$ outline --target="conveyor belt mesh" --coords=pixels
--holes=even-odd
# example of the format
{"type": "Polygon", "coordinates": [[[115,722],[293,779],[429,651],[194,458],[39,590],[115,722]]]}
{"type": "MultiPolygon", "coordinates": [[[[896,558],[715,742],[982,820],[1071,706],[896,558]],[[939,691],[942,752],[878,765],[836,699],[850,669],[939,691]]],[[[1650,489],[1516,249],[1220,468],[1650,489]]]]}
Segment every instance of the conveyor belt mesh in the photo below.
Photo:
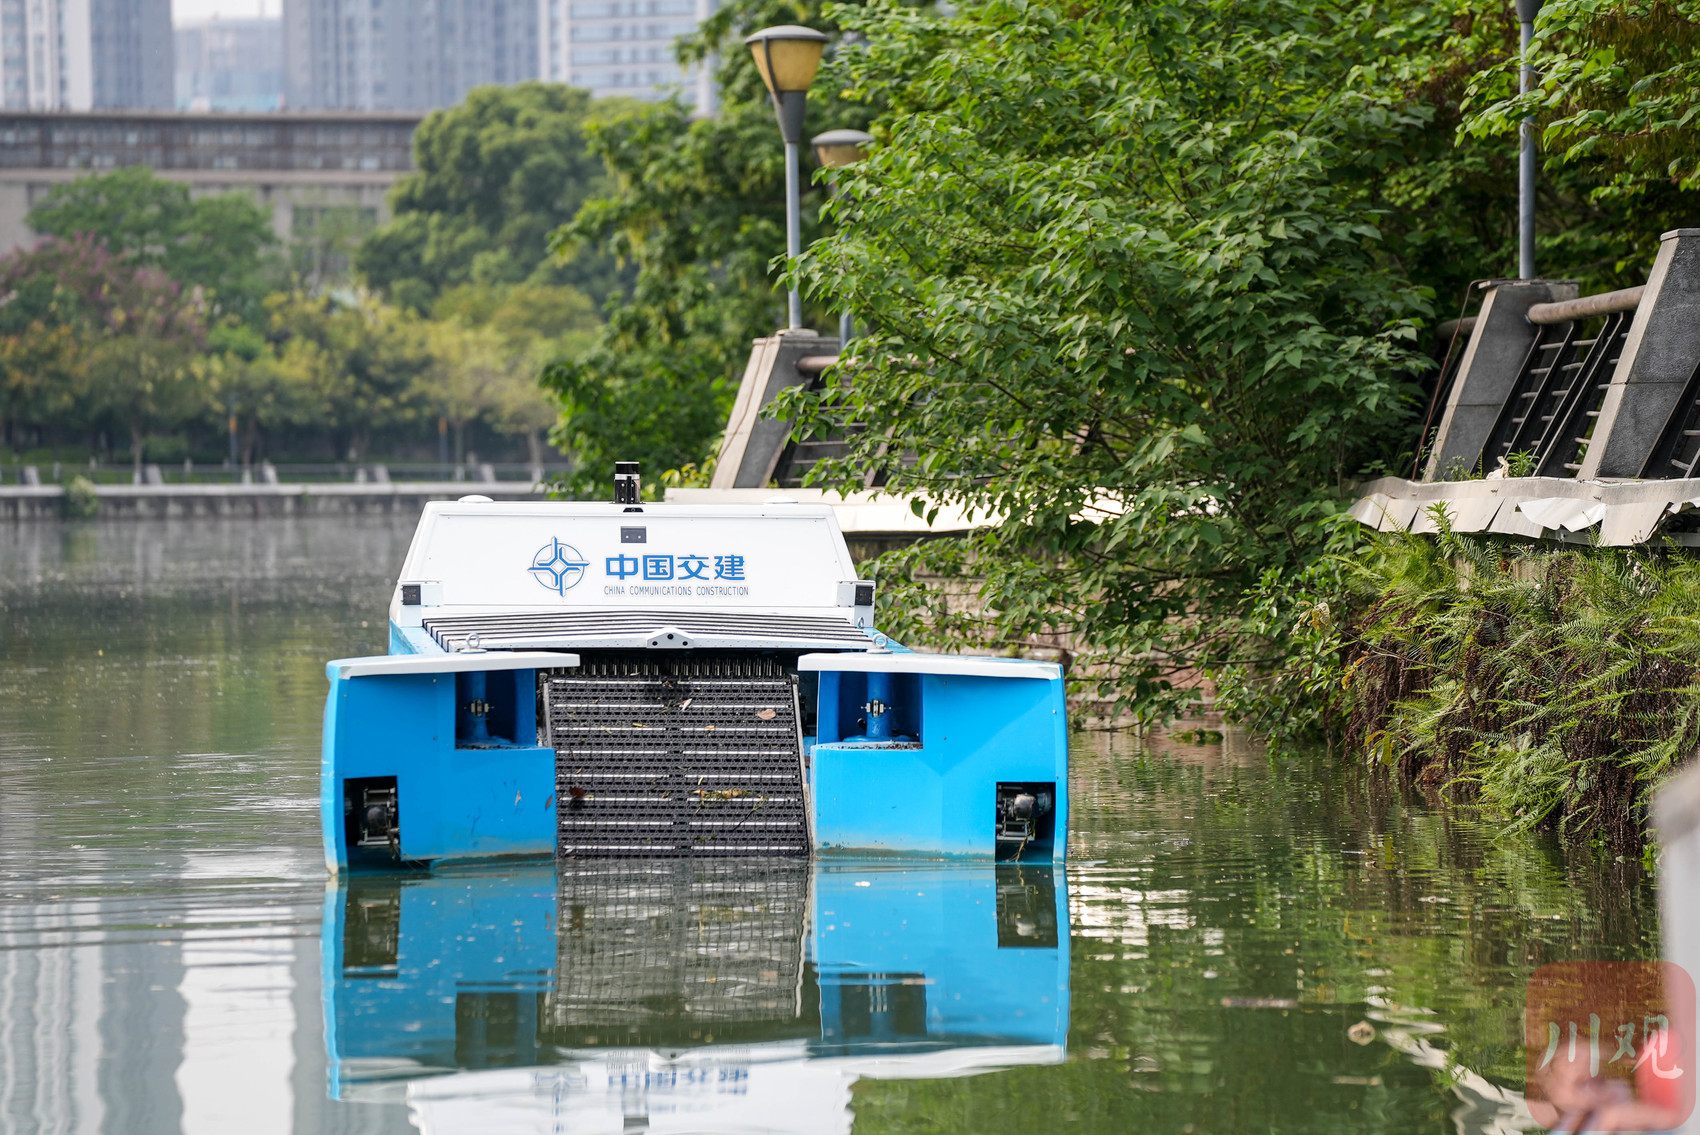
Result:
{"type": "Polygon", "coordinates": [[[638,863],[562,863],[560,870],[557,966],[554,987],[546,996],[541,1026],[553,1043],[620,1043],[625,1034],[688,1033],[692,1026],[713,1025],[717,1036],[728,1026],[792,1021],[799,1015],[809,877],[807,865],[792,860],[676,861],[638,863]]]}
{"type": "Polygon", "coordinates": [[[551,673],[543,682],[550,743],[557,753],[558,855],[575,859],[740,856],[802,857],[810,849],[796,680],[778,661],[754,655],[705,656],[694,652],[677,658],[593,659],[576,669],[551,673]]]}

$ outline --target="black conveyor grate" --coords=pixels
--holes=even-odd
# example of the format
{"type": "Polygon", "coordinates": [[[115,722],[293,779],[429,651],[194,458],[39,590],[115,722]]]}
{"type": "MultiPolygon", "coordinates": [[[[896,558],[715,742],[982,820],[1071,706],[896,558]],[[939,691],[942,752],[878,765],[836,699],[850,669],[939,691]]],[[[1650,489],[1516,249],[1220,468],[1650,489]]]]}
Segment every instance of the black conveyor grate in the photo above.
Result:
{"type": "Polygon", "coordinates": [[[547,994],[540,1027],[551,1043],[569,1046],[685,1038],[703,1026],[713,1026],[713,1035],[732,1038],[737,1028],[795,1021],[808,1007],[801,1004],[810,869],[796,860],[672,861],[637,863],[561,863],[558,912],[558,960],[553,989],[547,994]]]}
{"type": "Polygon", "coordinates": [[[718,656],[693,652],[675,657],[605,658],[547,676],[542,683],[550,745],[556,750],[558,853],[561,857],[595,858],[749,856],[804,857],[810,848],[796,679],[776,660],[751,654],[718,656]]]}

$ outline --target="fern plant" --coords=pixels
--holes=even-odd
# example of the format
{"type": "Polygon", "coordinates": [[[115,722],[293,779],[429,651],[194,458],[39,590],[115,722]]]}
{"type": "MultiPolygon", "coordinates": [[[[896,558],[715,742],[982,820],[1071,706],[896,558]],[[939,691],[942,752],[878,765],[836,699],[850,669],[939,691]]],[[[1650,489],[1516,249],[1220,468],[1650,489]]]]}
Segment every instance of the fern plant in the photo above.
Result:
{"type": "Polygon", "coordinates": [[[1650,790],[1700,747],[1700,562],[1676,550],[1560,549],[1455,533],[1438,510],[1435,536],[1404,533],[1374,537],[1354,553],[1339,557],[1341,596],[1330,607],[1333,621],[1312,633],[1313,642],[1331,644],[1341,693],[1332,707],[1347,745],[1372,760],[1396,765],[1417,781],[1503,810],[1512,830],[1546,826],[1628,847],[1640,842],[1650,790]]]}

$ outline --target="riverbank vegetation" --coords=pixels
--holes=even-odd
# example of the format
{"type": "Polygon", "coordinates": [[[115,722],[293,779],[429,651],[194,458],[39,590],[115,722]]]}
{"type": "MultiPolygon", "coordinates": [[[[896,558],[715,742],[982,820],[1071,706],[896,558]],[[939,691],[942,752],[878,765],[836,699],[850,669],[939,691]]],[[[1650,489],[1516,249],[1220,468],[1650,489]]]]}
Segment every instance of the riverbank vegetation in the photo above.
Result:
{"type": "MultiPolygon", "coordinates": [[[[1627,849],[1644,836],[1649,798],[1662,779],[1700,749],[1700,566],[1690,549],[1673,545],[1632,550],[1527,543],[1453,533],[1437,513],[1438,535],[1360,536],[1352,554],[1328,556],[1298,575],[1265,577],[1252,610],[1282,659],[1273,666],[1234,668],[1226,673],[1243,708],[1277,735],[1324,734],[1374,761],[1396,764],[1423,782],[1489,804],[1519,828],[1543,824],[1627,849]]],[[[1700,92],[1694,45],[1700,42],[1700,7],[1690,3],[1557,0],[1544,6],[1534,42],[1540,81],[1528,95],[1516,95],[1513,58],[1478,72],[1471,78],[1464,130],[1472,137],[1510,139],[1526,115],[1538,123],[1549,179],[1585,176],[1591,202],[1634,222],[1666,217],[1654,201],[1685,202],[1700,182],[1689,135],[1700,92]]],[[[1636,250],[1617,264],[1644,269],[1659,223],[1621,234],[1621,247],[1636,250]]],[[[1565,232],[1550,236],[1543,252],[1566,263],[1565,232]]],[[[1685,205],[1682,226],[1700,215],[1685,205]]]]}
{"type": "MultiPolygon", "coordinates": [[[[1258,584],[1276,587],[1359,537],[1340,512],[1357,477],[1408,467],[1435,323],[1451,314],[1467,283],[1514,265],[1514,150],[1488,131],[1471,133],[1470,105],[1491,99],[1516,26],[1498,5],[1260,3],[971,4],[947,19],[889,6],[839,10],[868,46],[835,59],[834,84],[882,107],[873,157],[838,173],[837,233],[813,246],[798,276],[828,304],[874,315],[834,383],[784,404],[808,432],[846,435],[848,454],[816,469],[818,480],[847,488],[874,483],[1007,519],[963,544],[923,544],[884,563],[910,639],[1020,650],[1064,640],[1083,673],[1140,718],[1155,721],[1197,702],[1212,677],[1265,666],[1278,649],[1253,616],[1258,584]],[[984,604],[952,603],[952,581],[975,576],[984,604]]],[[[1543,267],[1602,286],[1641,278],[1660,230],[1700,213],[1700,195],[1645,177],[1637,194],[1600,195],[1618,173],[1598,160],[1555,165],[1543,183],[1543,267]]]]}
{"type": "Polygon", "coordinates": [[[1403,533],[1375,537],[1310,569],[1301,581],[1271,580],[1258,612],[1283,659],[1232,691],[1251,723],[1280,740],[1324,736],[1333,748],[1399,769],[1421,785],[1489,805],[1507,817],[1510,830],[1552,827],[1623,850],[1640,842],[1651,788],[1700,748],[1700,562],[1676,549],[1557,548],[1454,533],[1441,512],[1437,536],[1403,533]]]}

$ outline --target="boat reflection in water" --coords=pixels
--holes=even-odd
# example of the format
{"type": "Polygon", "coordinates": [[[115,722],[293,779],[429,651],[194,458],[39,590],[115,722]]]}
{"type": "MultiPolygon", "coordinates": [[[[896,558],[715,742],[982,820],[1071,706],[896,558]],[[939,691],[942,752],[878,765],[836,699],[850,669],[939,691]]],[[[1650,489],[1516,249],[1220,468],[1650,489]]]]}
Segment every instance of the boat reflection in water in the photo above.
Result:
{"type": "Polygon", "coordinates": [[[574,1131],[849,1131],[851,1085],[859,1078],[934,1078],[1063,1061],[1068,1024],[1067,896],[1063,869],[1051,866],[827,861],[592,861],[510,871],[345,877],[328,891],[324,923],[330,1092],[338,1098],[407,1099],[421,1128],[435,1133],[546,1131],[570,1115],[574,1131]]]}

